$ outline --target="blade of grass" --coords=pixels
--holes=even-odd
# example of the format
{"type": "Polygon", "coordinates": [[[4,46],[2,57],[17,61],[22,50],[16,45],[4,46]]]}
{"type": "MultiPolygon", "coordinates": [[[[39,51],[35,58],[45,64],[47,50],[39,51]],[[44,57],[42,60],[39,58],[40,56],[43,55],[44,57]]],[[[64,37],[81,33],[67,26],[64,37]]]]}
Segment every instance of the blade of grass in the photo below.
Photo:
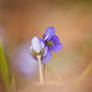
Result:
{"type": "Polygon", "coordinates": [[[15,76],[13,71],[12,75],[10,87],[11,92],[16,92],[16,88],[15,81],[15,76]]]}
{"type": "Polygon", "coordinates": [[[9,92],[10,88],[9,90],[9,74],[7,61],[5,56],[3,47],[1,41],[0,43],[0,72],[5,85],[5,86],[7,90],[7,92],[9,92]]]}
{"type": "Polygon", "coordinates": [[[78,85],[83,79],[84,81],[84,79],[90,71],[92,68],[92,61],[88,66],[82,73],[76,82],[77,82],[78,85]]]}

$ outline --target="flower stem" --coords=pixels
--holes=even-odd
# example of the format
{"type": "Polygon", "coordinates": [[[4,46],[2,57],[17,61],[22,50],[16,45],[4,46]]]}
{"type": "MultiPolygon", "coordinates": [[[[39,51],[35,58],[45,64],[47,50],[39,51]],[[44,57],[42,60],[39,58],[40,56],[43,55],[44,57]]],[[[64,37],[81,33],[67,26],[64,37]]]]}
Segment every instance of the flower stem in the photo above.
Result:
{"type": "Polygon", "coordinates": [[[45,71],[46,67],[46,64],[44,64],[43,71],[43,75],[45,78],[45,74],[46,70],[45,71]]]}
{"type": "Polygon", "coordinates": [[[43,75],[41,63],[41,56],[39,55],[37,56],[38,60],[39,71],[40,83],[43,84],[44,83],[43,79],[43,75]]]}

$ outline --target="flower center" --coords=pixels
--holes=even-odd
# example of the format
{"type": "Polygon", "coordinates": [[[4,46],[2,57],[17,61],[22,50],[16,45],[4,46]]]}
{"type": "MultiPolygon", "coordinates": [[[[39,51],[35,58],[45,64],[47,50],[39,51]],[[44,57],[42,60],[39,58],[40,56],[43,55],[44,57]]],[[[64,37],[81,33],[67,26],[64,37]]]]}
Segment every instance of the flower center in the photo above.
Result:
{"type": "Polygon", "coordinates": [[[53,43],[52,41],[47,41],[46,44],[48,47],[52,47],[53,43]]]}

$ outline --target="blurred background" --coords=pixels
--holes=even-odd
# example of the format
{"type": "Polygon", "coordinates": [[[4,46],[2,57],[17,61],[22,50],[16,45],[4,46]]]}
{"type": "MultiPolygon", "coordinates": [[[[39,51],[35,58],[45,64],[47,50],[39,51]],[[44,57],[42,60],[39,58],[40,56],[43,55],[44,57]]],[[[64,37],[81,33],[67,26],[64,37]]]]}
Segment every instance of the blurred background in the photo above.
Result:
{"type": "MultiPolygon", "coordinates": [[[[0,37],[2,38],[5,49],[5,51],[7,58],[9,67],[11,72],[14,71],[15,73],[15,79],[17,92],[48,92],[92,92],[92,65],[91,68],[84,75],[84,73],[89,66],[92,61],[92,9],[92,4],[91,0],[0,0],[0,37]],[[53,53],[53,56],[50,62],[47,64],[45,76],[45,81],[51,81],[51,85],[40,86],[34,85],[33,86],[33,82],[36,80],[40,81],[39,80],[37,72],[37,64],[35,63],[30,63],[29,65],[29,61],[31,62],[29,54],[26,50],[28,50],[30,46],[31,40],[34,36],[36,36],[41,37],[44,33],[46,29],[49,26],[53,26],[55,27],[56,33],[60,38],[61,43],[63,44],[63,48],[60,52],[56,53],[53,53]],[[78,84],[76,86],[76,80],[80,80],[78,84]],[[82,74],[83,78],[79,78],[82,74]],[[24,68],[20,69],[20,66],[24,68]],[[23,56],[24,54],[22,53],[27,53],[23,56]]],[[[2,80],[2,78],[0,78],[0,92],[4,92],[4,88],[2,80]]]]}

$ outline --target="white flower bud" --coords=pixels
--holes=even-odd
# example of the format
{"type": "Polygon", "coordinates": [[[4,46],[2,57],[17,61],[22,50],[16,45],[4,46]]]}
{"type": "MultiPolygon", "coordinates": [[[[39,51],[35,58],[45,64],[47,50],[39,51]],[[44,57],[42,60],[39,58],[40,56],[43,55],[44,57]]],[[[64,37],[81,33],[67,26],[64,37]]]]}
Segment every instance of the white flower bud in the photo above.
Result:
{"type": "Polygon", "coordinates": [[[44,43],[41,41],[36,37],[35,36],[32,40],[31,49],[35,51],[36,53],[40,53],[42,49],[43,47],[44,49],[44,43]]]}

